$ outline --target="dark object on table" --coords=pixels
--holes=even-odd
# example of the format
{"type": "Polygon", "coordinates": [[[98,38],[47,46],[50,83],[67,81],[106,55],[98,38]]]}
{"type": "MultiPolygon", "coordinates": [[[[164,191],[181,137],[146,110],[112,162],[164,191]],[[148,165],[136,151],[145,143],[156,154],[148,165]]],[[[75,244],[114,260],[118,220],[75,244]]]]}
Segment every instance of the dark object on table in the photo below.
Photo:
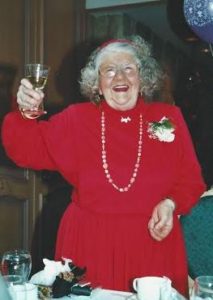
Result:
{"type": "Polygon", "coordinates": [[[54,298],[58,298],[69,295],[69,294],[82,295],[90,295],[92,290],[91,286],[87,284],[82,284],[80,283],[83,279],[86,272],[86,268],[81,268],[75,265],[71,262],[70,264],[69,262],[70,272],[68,272],[60,273],[57,277],[56,275],[56,279],[53,284],[52,289],[52,293],[54,298]]]}
{"type": "Polygon", "coordinates": [[[75,265],[71,262],[70,261],[69,266],[71,271],[78,280],[80,280],[82,277],[86,272],[86,268],[87,267],[81,268],[75,265]]]}
{"type": "Polygon", "coordinates": [[[54,298],[58,298],[69,295],[71,292],[71,288],[73,284],[73,282],[68,281],[61,277],[57,276],[55,281],[52,287],[52,293],[54,298]]]}
{"type": "Polygon", "coordinates": [[[89,285],[82,285],[77,283],[76,279],[75,279],[71,282],[57,276],[52,288],[52,294],[54,298],[59,298],[65,296],[67,296],[71,294],[78,295],[90,296],[92,291],[92,287],[89,285]]]}
{"type": "Polygon", "coordinates": [[[82,286],[79,284],[74,285],[71,289],[71,294],[77,295],[90,296],[92,291],[92,287],[90,285],[86,285],[82,286]]]}

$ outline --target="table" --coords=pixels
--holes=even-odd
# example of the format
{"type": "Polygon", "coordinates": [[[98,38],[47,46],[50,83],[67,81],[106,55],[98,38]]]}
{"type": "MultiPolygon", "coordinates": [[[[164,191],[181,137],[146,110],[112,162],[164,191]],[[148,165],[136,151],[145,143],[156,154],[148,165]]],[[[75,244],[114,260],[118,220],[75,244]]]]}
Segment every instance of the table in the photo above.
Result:
{"type": "MultiPolygon", "coordinates": [[[[111,290],[103,289],[100,288],[100,289],[93,290],[93,294],[92,292],[91,296],[79,296],[73,295],[70,297],[64,297],[56,299],[54,300],[137,300],[136,294],[134,293],[111,290]]],[[[188,300],[180,294],[173,288],[172,289],[172,294],[170,300],[188,300]]],[[[162,299],[164,299],[168,300],[168,297],[163,297],[161,296],[162,299]]]]}
{"type": "Polygon", "coordinates": [[[100,288],[93,290],[91,296],[79,296],[73,295],[70,297],[66,296],[61,298],[56,299],[59,300],[135,300],[134,294],[129,292],[115,291],[116,290],[98,289],[100,288]]]}

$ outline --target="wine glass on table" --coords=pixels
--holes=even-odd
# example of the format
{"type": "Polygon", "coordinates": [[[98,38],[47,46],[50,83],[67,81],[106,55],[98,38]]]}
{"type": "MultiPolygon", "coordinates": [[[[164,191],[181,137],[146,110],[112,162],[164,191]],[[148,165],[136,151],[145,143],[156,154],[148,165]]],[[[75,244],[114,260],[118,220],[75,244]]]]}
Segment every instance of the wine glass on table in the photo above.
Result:
{"type": "Polygon", "coordinates": [[[3,254],[1,262],[1,269],[2,275],[7,276],[19,276],[21,279],[22,283],[26,283],[27,282],[30,275],[31,270],[32,266],[32,261],[30,253],[26,250],[22,249],[17,249],[13,250],[7,251],[3,254]]]}
{"type": "Polygon", "coordinates": [[[196,278],[195,277],[194,284],[192,291],[191,300],[202,300],[204,299],[209,300],[213,300],[213,276],[207,276],[203,275],[196,278]]]}
{"type": "MultiPolygon", "coordinates": [[[[47,65],[36,63],[32,64],[26,64],[25,67],[25,76],[30,82],[35,90],[40,91],[38,90],[43,90],[47,82],[49,72],[50,68],[47,65]]],[[[43,101],[37,106],[33,106],[33,107],[29,109],[22,108],[21,111],[24,117],[31,119],[34,119],[39,117],[42,115],[46,114],[43,101]]]]}

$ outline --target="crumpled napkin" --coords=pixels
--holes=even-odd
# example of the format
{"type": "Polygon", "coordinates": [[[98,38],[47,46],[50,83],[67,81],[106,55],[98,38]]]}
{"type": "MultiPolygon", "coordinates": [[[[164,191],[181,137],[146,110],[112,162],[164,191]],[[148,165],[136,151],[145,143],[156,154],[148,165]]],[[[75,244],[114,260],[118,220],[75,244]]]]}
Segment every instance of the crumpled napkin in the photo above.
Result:
{"type": "Polygon", "coordinates": [[[44,269],[35,274],[31,277],[30,282],[39,286],[39,292],[43,297],[47,294],[55,298],[59,298],[70,295],[70,294],[90,296],[93,288],[91,287],[90,283],[83,283],[84,276],[86,272],[86,268],[81,268],[77,266],[73,263],[71,259],[63,258],[62,257],[62,261],[54,261],[44,258],[43,261],[45,266],[44,269]]]}
{"type": "Polygon", "coordinates": [[[52,285],[56,279],[56,276],[60,274],[61,273],[70,271],[70,268],[69,263],[72,263],[72,259],[62,258],[62,261],[55,261],[44,258],[43,261],[44,265],[44,269],[34,274],[31,278],[29,282],[33,284],[48,286],[52,286],[52,285]]]}

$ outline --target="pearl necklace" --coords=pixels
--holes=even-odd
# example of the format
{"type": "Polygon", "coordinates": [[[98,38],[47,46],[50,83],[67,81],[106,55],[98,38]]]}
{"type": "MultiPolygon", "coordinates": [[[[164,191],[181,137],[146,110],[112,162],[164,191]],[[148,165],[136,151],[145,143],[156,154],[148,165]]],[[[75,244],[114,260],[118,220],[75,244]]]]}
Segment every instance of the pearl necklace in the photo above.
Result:
{"type": "Polygon", "coordinates": [[[133,173],[127,185],[123,187],[120,187],[115,183],[110,174],[108,167],[107,155],[106,150],[106,145],[105,130],[106,132],[105,123],[105,115],[103,111],[102,110],[101,121],[101,132],[102,152],[102,164],[105,174],[107,180],[114,188],[120,192],[127,192],[133,184],[134,183],[138,173],[138,170],[140,165],[142,149],[142,143],[143,125],[143,121],[142,114],[140,114],[139,123],[139,136],[138,145],[137,158],[134,167],[133,173]]]}

